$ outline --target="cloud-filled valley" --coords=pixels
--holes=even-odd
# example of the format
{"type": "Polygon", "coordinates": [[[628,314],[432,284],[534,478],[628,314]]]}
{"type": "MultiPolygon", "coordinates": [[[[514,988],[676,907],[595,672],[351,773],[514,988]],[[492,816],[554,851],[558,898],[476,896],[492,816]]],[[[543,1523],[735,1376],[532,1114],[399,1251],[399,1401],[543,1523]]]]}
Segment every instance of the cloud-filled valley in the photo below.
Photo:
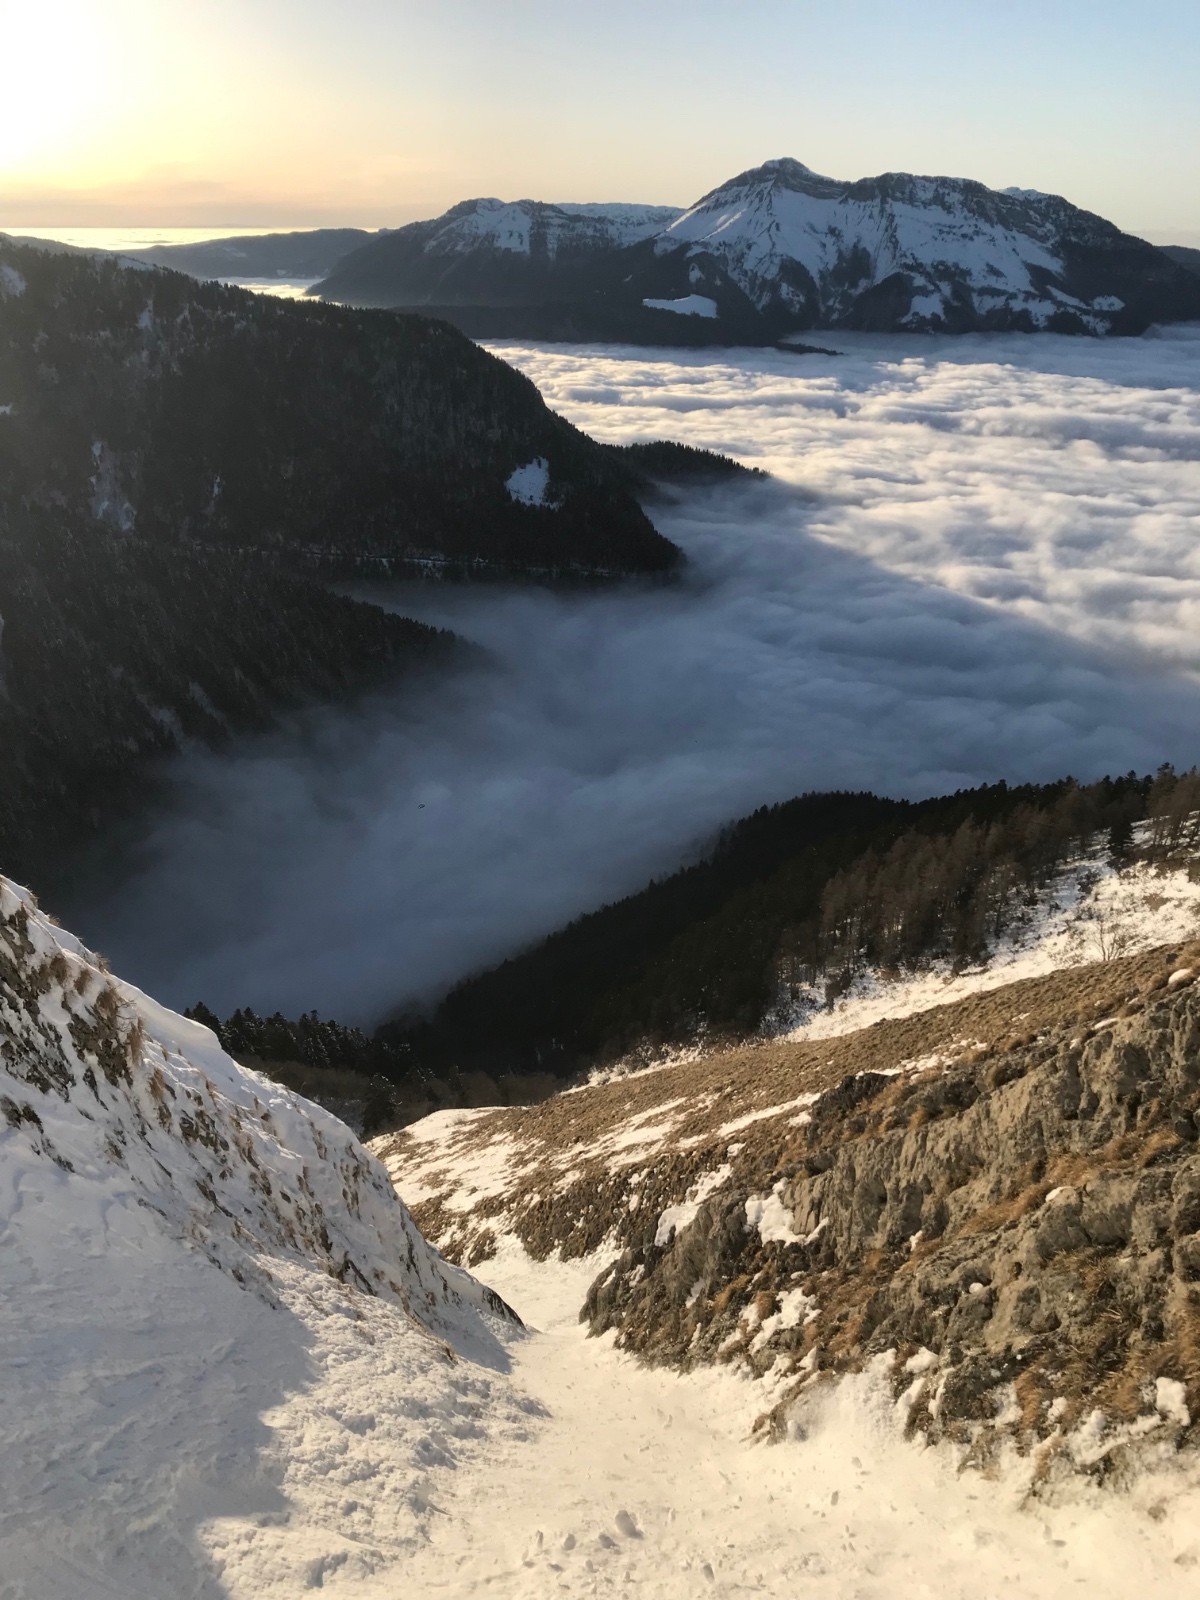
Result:
{"type": "Polygon", "coordinates": [[[269,739],[179,761],[166,805],[107,892],[67,909],[77,926],[132,978],[168,1001],[373,1020],[674,865],[726,819],[805,789],[858,786],[912,797],[1002,777],[1015,781],[1193,763],[1200,746],[1200,337],[1187,328],[1140,340],[839,338],[840,355],[500,347],[572,421],[605,440],[674,436],[769,468],[774,481],[698,490],[652,509],[657,525],[688,552],[689,573],[677,587],[582,594],[491,588],[405,590],[388,602],[480,642],[487,657],[448,680],[304,718],[269,739]]]}

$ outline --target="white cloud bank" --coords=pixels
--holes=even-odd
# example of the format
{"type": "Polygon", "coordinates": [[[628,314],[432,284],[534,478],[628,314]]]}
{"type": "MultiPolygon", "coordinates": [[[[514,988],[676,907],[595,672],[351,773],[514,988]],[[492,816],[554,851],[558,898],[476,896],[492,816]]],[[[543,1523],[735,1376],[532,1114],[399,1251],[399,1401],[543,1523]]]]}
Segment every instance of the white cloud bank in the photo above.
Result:
{"type": "Polygon", "coordinates": [[[1140,340],[840,338],[841,356],[499,346],[573,420],[603,439],[678,437],[769,468],[777,481],[692,492],[654,517],[692,558],[688,579],[676,589],[576,595],[481,588],[408,591],[399,608],[457,628],[492,651],[493,666],[341,714],[312,717],[285,736],[181,764],[173,804],[145,842],[131,881],[101,903],[72,910],[78,924],[136,980],[173,1003],[245,1004],[371,1020],[676,865],[689,847],[732,816],[810,788],[863,787],[913,797],[994,779],[1085,777],[1200,757],[1200,329],[1140,340]]]}

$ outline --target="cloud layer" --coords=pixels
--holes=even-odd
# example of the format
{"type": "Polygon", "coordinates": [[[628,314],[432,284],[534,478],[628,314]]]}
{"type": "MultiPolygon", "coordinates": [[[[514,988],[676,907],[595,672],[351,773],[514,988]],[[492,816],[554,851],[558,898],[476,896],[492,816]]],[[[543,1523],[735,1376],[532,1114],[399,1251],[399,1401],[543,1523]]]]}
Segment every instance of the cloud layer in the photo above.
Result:
{"type": "Polygon", "coordinates": [[[692,559],[679,589],[581,595],[490,589],[392,591],[389,604],[456,629],[488,647],[491,665],[342,712],[311,715],[272,740],[180,763],[171,802],[112,892],[72,911],[120,970],[171,1002],[307,1010],[369,1022],[675,865],[726,819],[809,788],[861,787],[912,797],[990,780],[1085,776],[1200,758],[1200,339],[1186,329],[1163,338],[1103,343],[1048,338],[848,340],[837,357],[498,346],[571,419],[604,439],[670,436],[734,453],[775,473],[775,482],[691,493],[654,515],[692,559]]]}

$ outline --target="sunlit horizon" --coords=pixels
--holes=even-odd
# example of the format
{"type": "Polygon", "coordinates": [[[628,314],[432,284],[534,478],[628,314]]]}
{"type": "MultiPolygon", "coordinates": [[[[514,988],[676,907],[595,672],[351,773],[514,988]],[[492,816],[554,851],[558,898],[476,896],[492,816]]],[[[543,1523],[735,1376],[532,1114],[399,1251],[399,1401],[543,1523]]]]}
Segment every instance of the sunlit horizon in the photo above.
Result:
{"type": "Polygon", "coordinates": [[[529,0],[510,3],[350,0],[334,12],[312,0],[193,1],[185,10],[141,0],[64,0],[43,12],[0,0],[5,116],[0,141],[0,230],[190,228],[213,234],[329,226],[396,227],[474,196],[689,204],[737,172],[784,154],[841,180],[899,171],[971,177],[1000,189],[1014,184],[1060,194],[1155,242],[1200,242],[1200,8],[1174,0],[1150,0],[1132,28],[1126,7],[1066,0],[1051,12],[1019,0],[978,28],[950,0],[852,0],[833,14],[801,0],[752,0],[734,13],[712,0],[613,1],[602,8],[529,0]]]}

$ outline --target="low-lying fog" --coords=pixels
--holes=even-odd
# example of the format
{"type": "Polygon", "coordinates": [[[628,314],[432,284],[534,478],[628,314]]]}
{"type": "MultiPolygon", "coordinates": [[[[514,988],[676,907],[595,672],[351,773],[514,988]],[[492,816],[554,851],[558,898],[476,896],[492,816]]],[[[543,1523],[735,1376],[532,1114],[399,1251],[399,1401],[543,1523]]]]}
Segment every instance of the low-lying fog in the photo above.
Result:
{"type": "Polygon", "coordinates": [[[677,588],[578,595],[484,588],[393,591],[390,603],[480,641],[495,666],[299,723],[282,736],[180,762],[172,804],[148,833],[120,890],[71,914],[120,971],[170,1003],[307,1011],[368,1022],[673,867],[726,819],[809,788],[862,787],[913,797],[996,779],[1082,778],[1200,758],[1200,328],[1140,340],[837,338],[840,356],[497,346],[540,385],[550,404],[602,439],[678,437],[769,468],[775,482],[695,491],[653,515],[690,556],[689,578],[677,588]]]}

